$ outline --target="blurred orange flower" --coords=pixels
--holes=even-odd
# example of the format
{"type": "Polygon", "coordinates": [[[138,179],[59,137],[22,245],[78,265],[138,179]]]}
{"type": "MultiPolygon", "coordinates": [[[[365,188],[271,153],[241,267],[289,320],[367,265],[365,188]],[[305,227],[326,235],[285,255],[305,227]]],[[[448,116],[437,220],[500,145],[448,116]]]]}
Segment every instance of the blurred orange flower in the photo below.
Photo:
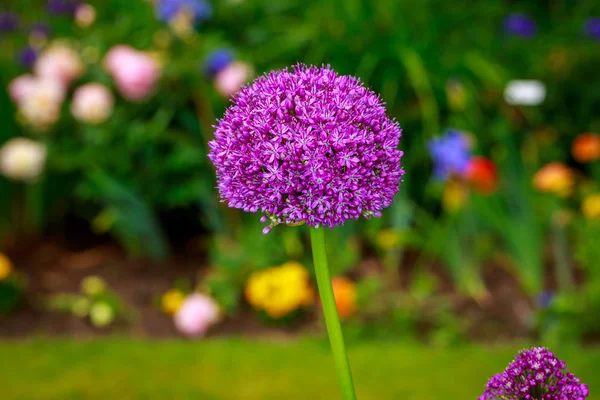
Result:
{"type": "Polygon", "coordinates": [[[12,263],[9,258],[4,255],[0,252],[0,280],[2,280],[7,277],[12,273],[13,267],[12,263]]]}
{"type": "Polygon", "coordinates": [[[596,194],[593,194],[586,197],[583,201],[581,206],[583,215],[588,219],[600,219],[600,193],[596,194]]]}
{"type": "Polygon", "coordinates": [[[551,162],[536,172],[533,178],[533,184],[536,189],[542,192],[552,193],[564,197],[568,196],[571,192],[574,182],[574,175],[571,169],[561,163],[555,162],[551,162]]]}
{"type": "Polygon", "coordinates": [[[585,133],[578,136],[574,141],[572,147],[572,152],[573,156],[578,162],[583,163],[588,163],[596,161],[600,159],[600,136],[596,133],[585,133]]]}
{"type": "Polygon", "coordinates": [[[478,192],[482,194],[489,195],[493,194],[497,190],[498,184],[498,176],[495,164],[489,159],[485,157],[477,156],[470,159],[466,169],[465,175],[467,180],[474,188],[478,192]]]}
{"type": "Polygon", "coordinates": [[[356,285],[349,279],[342,276],[332,278],[332,285],[339,317],[343,320],[355,314],[357,308],[356,304],[357,298],[357,294],[356,285]]]}

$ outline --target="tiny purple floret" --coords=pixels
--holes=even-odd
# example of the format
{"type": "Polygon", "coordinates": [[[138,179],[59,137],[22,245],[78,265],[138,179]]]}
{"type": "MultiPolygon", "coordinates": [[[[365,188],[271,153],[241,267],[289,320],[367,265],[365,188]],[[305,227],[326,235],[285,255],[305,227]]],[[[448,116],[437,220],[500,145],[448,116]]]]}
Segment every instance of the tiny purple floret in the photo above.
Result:
{"type": "Polygon", "coordinates": [[[397,149],[402,130],[396,121],[386,116],[384,105],[379,96],[362,84],[358,78],[339,75],[329,67],[311,67],[300,64],[289,70],[273,71],[255,80],[252,84],[241,89],[234,97],[223,118],[217,122],[214,140],[209,143],[210,151],[209,157],[216,167],[218,186],[222,200],[228,202],[230,207],[267,214],[272,222],[269,228],[280,223],[297,224],[304,222],[313,227],[343,225],[345,221],[363,217],[381,216],[381,210],[389,206],[398,190],[404,174],[401,164],[402,151],[397,149]]]}

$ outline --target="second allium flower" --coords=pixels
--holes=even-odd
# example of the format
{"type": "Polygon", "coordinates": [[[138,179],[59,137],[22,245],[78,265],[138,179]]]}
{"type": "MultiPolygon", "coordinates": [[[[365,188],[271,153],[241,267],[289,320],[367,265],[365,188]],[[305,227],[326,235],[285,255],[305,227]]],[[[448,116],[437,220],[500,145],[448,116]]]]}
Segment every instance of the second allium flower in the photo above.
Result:
{"type": "Polygon", "coordinates": [[[390,205],[404,174],[401,164],[402,151],[397,149],[401,133],[398,123],[387,117],[380,97],[366,87],[355,77],[341,76],[328,67],[312,67],[297,65],[291,70],[274,71],[259,78],[234,96],[232,105],[216,126],[215,139],[209,143],[211,151],[209,157],[217,168],[218,187],[223,200],[228,201],[230,206],[249,212],[262,212],[272,222],[263,232],[280,223],[294,224],[304,222],[313,227],[342,225],[346,220],[380,215],[382,210],[390,205]]]}

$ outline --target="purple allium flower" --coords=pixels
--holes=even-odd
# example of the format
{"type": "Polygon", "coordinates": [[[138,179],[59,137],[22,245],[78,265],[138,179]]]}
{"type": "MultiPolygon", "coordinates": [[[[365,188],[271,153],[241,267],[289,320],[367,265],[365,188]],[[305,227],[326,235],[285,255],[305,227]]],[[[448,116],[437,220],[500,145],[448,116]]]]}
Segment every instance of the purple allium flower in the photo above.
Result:
{"type": "Polygon", "coordinates": [[[187,10],[193,13],[194,19],[194,23],[199,23],[208,20],[212,15],[212,6],[206,0],[159,0],[156,7],[156,11],[158,18],[162,21],[168,22],[175,18],[182,10],[187,10]]]}
{"type": "Polygon", "coordinates": [[[27,68],[31,68],[34,64],[37,59],[38,55],[37,51],[33,48],[28,46],[29,47],[22,48],[17,54],[17,60],[23,67],[27,68]]]}
{"type": "Polygon", "coordinates": [[[233,98],[231,106],[216,126],[215,139],[209,143],[210,151],[209,157],[216,166],[218,185],[222,200],[229,202],[229,206],[249,212],[262,212],[267,214],[271,221],[269,228],[280,223],[295,224],[304,222],[313,227],[343,225],[346,220],[381,216],[381,210],[389,206],[398,190],[404,172],[401,166],[402,151],[397,149],[401,133],[399,123],[387,117],[380,97],[362,84],[358,78],[339,75],[328,66],[321,68],[299,64],[291,68],[272,72],[256,79],[251,85],[242,88],[233,98]]]}
{"type": "Polygon", "coordinates": [[[505,17],[503,25],[505,32],[511,35],[515,35],[524,38],[530,38],[536,35],[537,31],[537,25],[535,21],[530,17],[522,14],[514,13],[505,17]]]}
{"type": "Polygon", "coordinates": [[[207,76],[213,77],[230,64],[234,60],[234,56],[232,52],[228,49],[218,49],[209,54],[204,64],[204,71],[207,76]]]}
{"type": "Polygon", "coordinates": [[[557,359],[548,349],[541,347],[535,347],[529,350],[521,351],[502,373],[495,375],[487,382],[485,392],[478,400],[502,400],[506,399],[551,400],[583,400],[588,396],[589,392],[587,385],[580,383],[580,379],[566,369],[565,362],[557,359]]]}
{"type": "Polygon", "coordinates": [[[584,25],[583,29],[585,34],[596,39],[596,40],[600,41],[600,17],[590,17],[584,24],[584,25]]]}
{"type": "Polygon", "coordinates": [[[19,24],[19,18],[16,13],[10,12],[0,12],[0,32],[10,32],[14,31],[18,28],[19,24]]]}
{"type": "Polygon", "coordinates": [[[470,151],[470,146],[468,137],[463,133],[457,130],[448,129],[443,136],[436,138],[430,140],[428,144],[429,150],[434,162],[434,175],[437,179],[444,180],[448,179],[451,174],[464,174],[471,156],[470,151]]]}
{"type": "Polygon", "coordinates": [[[46,23],[42,22],[37,22],[31,26],[30,31],[30,32],[40,36],[47,37],[51,35],[52,31],[51,27],[46,23]]]}
{"type": "Polygon", "coordinates": [[[72,16],[75,14],[76,10],[80,4],[80,1],[70,0],[48,0],[47,4],[47,8],[48,12],[52,15],[61,16],[72,16]]]}

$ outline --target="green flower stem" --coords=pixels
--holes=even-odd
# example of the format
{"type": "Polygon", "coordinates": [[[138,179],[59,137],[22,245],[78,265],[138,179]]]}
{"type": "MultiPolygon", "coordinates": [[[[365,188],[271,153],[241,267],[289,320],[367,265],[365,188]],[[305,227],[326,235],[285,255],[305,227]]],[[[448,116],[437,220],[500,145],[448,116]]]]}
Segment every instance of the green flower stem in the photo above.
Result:
{"type": "Polygon", "coordinates": [[[328,265],[325,246],[324,228],[314,228],[310,227],[310,233],[313,257],[316,277],[326,325],[333,354],[336,368],[341,387],[343,400],[355,400],[356,398],[350,367],[345,348],[341,325],[335,301],[328,265]]]}

